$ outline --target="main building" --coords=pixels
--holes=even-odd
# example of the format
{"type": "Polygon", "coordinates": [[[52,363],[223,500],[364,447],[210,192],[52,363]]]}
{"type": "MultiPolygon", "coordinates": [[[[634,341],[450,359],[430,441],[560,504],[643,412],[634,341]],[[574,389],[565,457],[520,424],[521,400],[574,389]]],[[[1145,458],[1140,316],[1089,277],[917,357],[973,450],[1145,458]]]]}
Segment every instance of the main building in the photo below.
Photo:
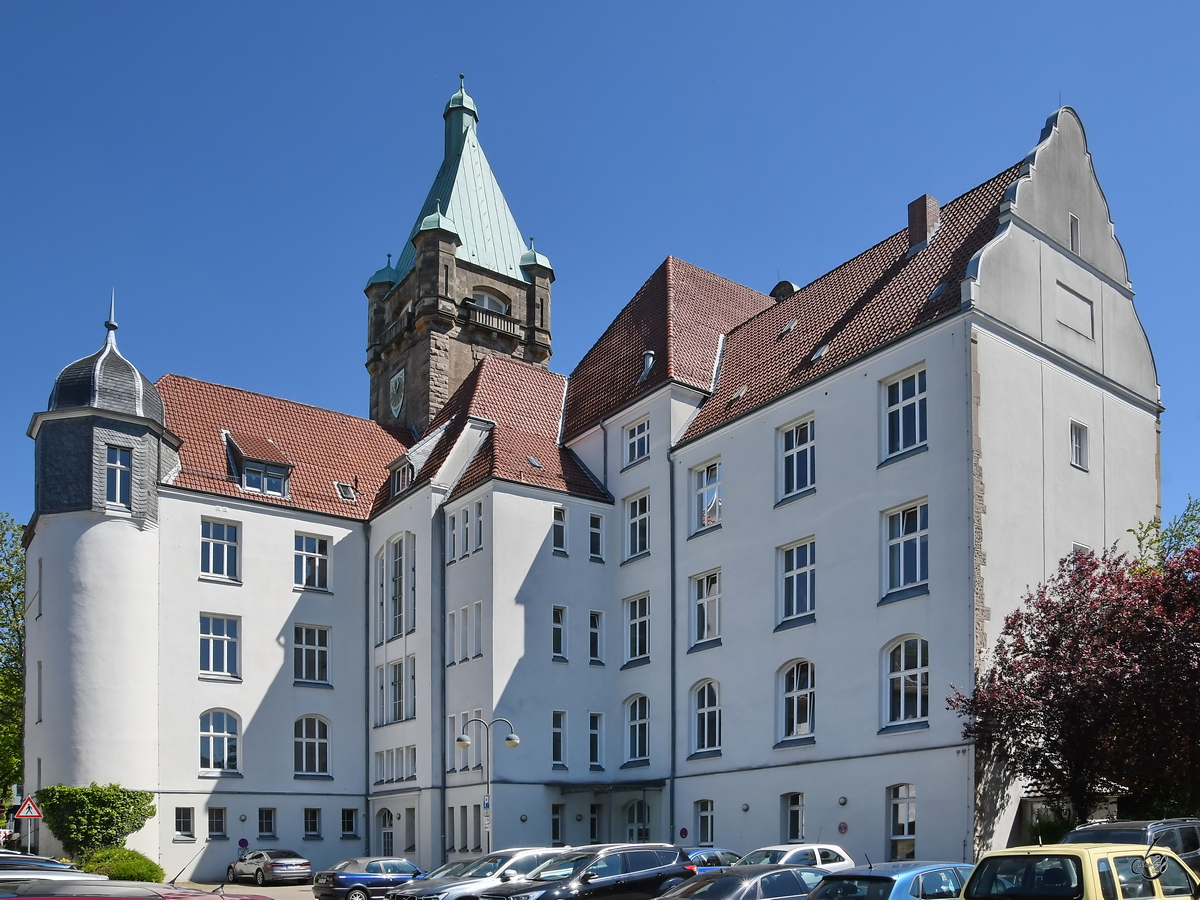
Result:
{"type": "Polygon", "coordinates": [[[568,378],[550,371],[552,264],[522,236],[478,142],[476,105],[461,89],[445,108],[445,158],[399,257],[367,283],[369,419],[170,374],[151,384],[118,350],[113,316],[101,350],[64,368],[28,432],[36,443],[36,507],[28,533],[26,786],[115,782],[154,792],[159,813],[130,843],[188,878],[219,879],[243,838],[252,846],[293,846],[322,867],[353,854],[404,854],[426,867],[492,847],[639,839],[750,848],[784,841],[838,841],[856,856],[959,860],[1007,839],[1021,810],[1021,786],[993,786],[944,697],[972,681],[1007,613],[1075,547],[1105,548],[1158,512],[1158,383],[1119,244],[1074,110],[1055,112],[1029,156],[944,205],[925,195],[908,206],[907,226],[803,288],[783,281],[766,295],[669,257],[625,305],[568,378]]]}

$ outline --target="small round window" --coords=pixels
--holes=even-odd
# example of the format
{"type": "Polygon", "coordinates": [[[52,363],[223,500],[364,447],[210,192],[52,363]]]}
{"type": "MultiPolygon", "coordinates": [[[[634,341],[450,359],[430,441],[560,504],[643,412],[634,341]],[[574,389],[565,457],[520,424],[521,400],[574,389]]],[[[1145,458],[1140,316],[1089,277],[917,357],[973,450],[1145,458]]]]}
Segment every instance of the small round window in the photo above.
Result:
{"type": "Polygon", "coordinates": [[[491,294],[484,291],[477,290],[473,292],[472,300],[475,305],[482,308],[502,314],[508,314],[508,304],[491,294]]]}

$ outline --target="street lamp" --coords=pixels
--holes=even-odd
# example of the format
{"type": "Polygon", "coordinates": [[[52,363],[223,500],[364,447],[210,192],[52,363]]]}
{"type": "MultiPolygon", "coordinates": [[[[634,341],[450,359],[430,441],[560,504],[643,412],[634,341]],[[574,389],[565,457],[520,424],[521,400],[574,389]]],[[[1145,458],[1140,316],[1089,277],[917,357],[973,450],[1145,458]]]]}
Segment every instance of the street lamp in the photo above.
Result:
{"type": "Polygon", "coordinates": [[[514,748],[520,744],[520,738],[516,733],[513,725],[507,718],[499,717],[495,718],[489,722],[477,717],[474,717],[463,723],[463,730],[456,740],[456,745],[465,750],[471,746],[471,740],[467,733],[467,727],[472,723],[479,723],[484,727],[486,748],[484,770],[486,782],[486,800],[483,812],[485,817],[489,824],[485,831],[487,835],[487,843],[486,852],[491,852],[491,830],[490,826],[492,801],[491,760],[490,726],[498,722],[504,722],[509,727],[509,733],[505,739],[506,745],[514,748]]]}

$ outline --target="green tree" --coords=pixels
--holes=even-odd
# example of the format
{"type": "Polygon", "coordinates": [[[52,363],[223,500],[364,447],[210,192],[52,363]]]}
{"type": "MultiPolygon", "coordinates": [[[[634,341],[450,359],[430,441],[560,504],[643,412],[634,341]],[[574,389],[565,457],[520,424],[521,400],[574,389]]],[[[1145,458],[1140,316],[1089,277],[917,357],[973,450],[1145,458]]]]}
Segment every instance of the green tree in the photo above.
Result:
{"type": "Polygon", "coordinates": [[[1188,548],[1200,545],[1200,500],[1189,496],[1187,505],[1181,514],[1165,524],[1158,516],[1148,523],[1140,522],[1137,527],[1128,530],[1137,541],[1139,562],[1143,565],[1160,570],[1168,561],[1176,558],[1188,548]]]}
{"type": "Polygon", "coordinates": [[[77,787],[59,784],[42,788],[35,794],[44,816],[43,821],[69,854],[77,856],[102,848],[123,846],[126,838],[141,829],[156,812],[151,792],[126,789],[117,784],[98,785],[94,782],[88,787],[77,787]]]}
{"type": "Polygon", "coordinates": [[[24,651],[25,639],[25,557],[23,545],[24,526],[18,525],[8,513],[0,513],[0,793],[7,797],[9,785],[23,782],[24,700],[25,688],[24,651]]]}

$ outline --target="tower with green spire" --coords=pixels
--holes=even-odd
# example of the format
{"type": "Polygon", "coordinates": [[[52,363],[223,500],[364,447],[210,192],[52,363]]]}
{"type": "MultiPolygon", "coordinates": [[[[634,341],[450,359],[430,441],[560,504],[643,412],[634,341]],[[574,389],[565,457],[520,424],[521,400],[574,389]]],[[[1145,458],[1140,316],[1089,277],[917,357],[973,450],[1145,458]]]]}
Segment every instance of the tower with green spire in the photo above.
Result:
{"type": "Polygon", "coordinates": [[[370,374],[370,416],[386,426],[407,427],[420,434],[484,355],[501,354],[545,367],[551,354],[550,327],[551,284],[555,275],[548,259],[525,242],[476,136],[479,114],[474,100],[465,92],[465,80],[446,105],[444,159],[397,261],[377,271],[364,289],[369,302],[367,367],[370,374]]]}

